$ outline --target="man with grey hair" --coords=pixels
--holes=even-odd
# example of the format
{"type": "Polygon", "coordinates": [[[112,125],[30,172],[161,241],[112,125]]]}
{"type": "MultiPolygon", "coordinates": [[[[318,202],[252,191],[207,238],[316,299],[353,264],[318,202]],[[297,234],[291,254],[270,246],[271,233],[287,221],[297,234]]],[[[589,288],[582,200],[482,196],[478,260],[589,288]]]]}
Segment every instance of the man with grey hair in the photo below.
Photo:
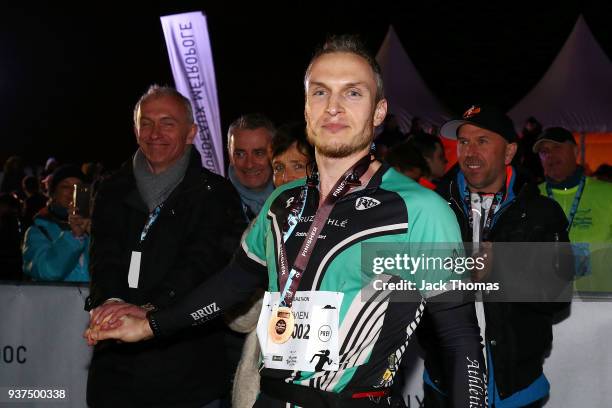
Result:
{"type": "Polygon", "coordinates": [[[239,193],[242,203],[245,216],[249,221],[254,219],[273,190],[271,160],[271,143],[275,130],[273,123],[264,115],[255,113],[242,115],[231,124],[228,130],[228,152],[230,163],[228,174],[230,180],[239,193]]]}
{"type": "MultiPolygon", "coordinates": [[[[133,157],[118,172],[102,182],[95,198],[91,232],[91,288],[86,307],[91,313],[91,324],[98,325],[102,313],[122,310],[143,317],[148,310],[164,309],[221,269],[228,263],[244,228],[239,197],[229,182],[201,167],[201,157],[191,145],[197,130],[189,100],[172,88],[153,86],[139,99],[134,111],[134,130],[139,147],[133,157]]],[[[223,347],[223,333],[220,323],[209,327],[190,328],[174,338],[135,346],[111,342],[100,342],[95,348],[89,371],[87,394],[87,402],[90,407],[218,407],[221,399],[229,388],[229,373],[223,347]],[[208,376],[201,367],[216,367],[208,376]]]]}
{"type": "MultiPolygon", "coordinates": [[[[249,222],[257,216],[267,199],[274,189],[272,178],[271,155],[271,145],[275,130],[274,123],[261,113],[251,113],[242,115],[231,123],[228,129],[227,139],[230,164],[228,171],[228,178],[240,195],[244,217],[249,222]]],[[[246,336],[240,328],[240,322],[244,319],[243,314],[248,311],[260,296],[256,295],[251,299],[235,308],[225,315],[229,327],[233,330],[226,333],[226,346],[225,350],[229,360],[229,369],[231,373],[235,371],[241,358],[246,336]]],[[[234,384],[233,388],[235,389],[240,384],[234,384]]]]}

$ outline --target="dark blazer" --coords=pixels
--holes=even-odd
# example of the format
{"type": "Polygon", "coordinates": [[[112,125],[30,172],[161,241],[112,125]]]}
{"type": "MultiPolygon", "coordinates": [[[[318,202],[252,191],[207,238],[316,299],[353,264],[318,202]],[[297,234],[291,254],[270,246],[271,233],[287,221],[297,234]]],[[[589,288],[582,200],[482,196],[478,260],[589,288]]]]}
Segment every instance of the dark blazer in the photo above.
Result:
{"type": "MultiPolygon", "coordinates": [[[[141,234],[149,213],[137,190],[131,161],[125,163],[119,171],[101,184],[95,198],[93,210],[90,255],[91,291],[85,308],[90,309],[113,297],[138,305],[151,304],[160,309],[168,307],[225,266],[238,246],[241,234],[245,227],[239,197],[229,181],[202,168],[199,154],[193,148],[185,177],[167,199],[155,223],[150,228],[144,241],[140,242],[141,234]],[[142,252],[138,288],[128,288],[128,272],[132,251],[142,252]]],[[[120,344],[109,340],[96,346],[89,370],[87,402],[92,407],[199,407],[223,395],[229,387],[229,373],[225,371],[226,359],[220,322],[212,322],[206,325],[185,330],[172,337],[133,344],[120,344]]]]}

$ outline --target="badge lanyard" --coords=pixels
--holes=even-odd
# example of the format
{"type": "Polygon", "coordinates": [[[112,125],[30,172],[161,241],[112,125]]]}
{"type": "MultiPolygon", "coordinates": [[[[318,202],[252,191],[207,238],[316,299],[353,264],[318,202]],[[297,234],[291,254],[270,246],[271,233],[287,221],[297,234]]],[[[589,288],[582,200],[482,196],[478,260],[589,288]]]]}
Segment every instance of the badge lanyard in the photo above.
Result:
{"type": "MultiPolygon", "coordinates": [[[[586,177],[583,175],[581,178],[579,186],[574,198],[568,218],[568,223],[567,229],[568,234],[573,224],[573,221],[577,212],[578,208],[583,192],[586,182],[586,177]]],[[[549,198],[554,200],[554,197],[552,189],[549,183],[546,183],[546,188],[547,194],[549,198]]]]}
{"type": "Polygon", "coordinates": [[[149,215],[147,222],[143,228],[140,238],[140,243],[142,243],[145,239],[151,227],[156,221],[160,213],[163,206],[163,202],[162,204],[158,205],[149,215]]]}
{"type": "MultiPolygon", "coordinates": [[[[505,195],[505,191],[501,191],[496,193],[494,198],[488,211],[487,216],[480,231],[480,241],[483,241],[487,239],[489,234],[492,227],[493,219],[494,215],[498,208],[501,204],[505,195]]],[[[474,226],[474,219],[472,211],[471,195],[466,186],[466,191],[464,197],[464,201],[468,210],[468,214],[469,224],[473,229],[477,227],[480,228],[480,226],[474,226]]],[[[480,203],[482,202],[482,198],[480,193],[478,193],[480,199],[480,203]]],[[[481,204],[480,209],[482,212],[482,204],[481,204]]]]}
{"type": "MultiPolygon", "coordinates": [[[[361,159],[347,171],[335,184],[321,206],[317,210],[314,219],[298,252],[292,268],[289,272],[285,244],[281,241],[279,259],[280,268],[279,275],[279,287],[283,289],[280,298],[280,306],[290,308],[292,304],[295,293],[300,282],[320,233],[324,226],[336,202],[346,194],[350,188],[361,185],[360,178],[367,170],[371,162],[370,153],[361,159]]],[[[305,186],[300,194],[300,198],[293,203],[287,222],[287,230],[284,234],[284,240],[286,240],[297,223],[299,207],[304,208],[306,200],[306,190],[315,186],[312,182],[305,186]]]]}

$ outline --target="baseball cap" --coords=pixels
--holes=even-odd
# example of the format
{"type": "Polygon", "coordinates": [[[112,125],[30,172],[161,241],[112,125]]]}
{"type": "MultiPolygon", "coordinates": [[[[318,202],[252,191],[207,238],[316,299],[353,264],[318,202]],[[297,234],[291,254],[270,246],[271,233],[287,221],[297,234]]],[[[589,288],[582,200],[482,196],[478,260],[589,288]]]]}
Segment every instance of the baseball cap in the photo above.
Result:
{"type": "Polygon", "coordinates": [[[571,132],[565,128],[559,127],[552,127],[545,129],[545,131],[537,137],[532,149],[534,153],[538,153],[538,147],[542,142],[547,141],[558,143],[570,142],[576,146],[576,142],[571,132]]]}
{"type": "Polygon", "coordinates": [[[517,142],[517,137],[512,120],[506,114],[494,107],[483,105],[473,105],[464,112],[461,118],[451,120],[443,124],[440,130],[440,135],[449,139],[457,139],[457,132],[460,126],[467,124],[471,124],[480,128],[494,132],[500,135],[510,143],[517,142]]]}

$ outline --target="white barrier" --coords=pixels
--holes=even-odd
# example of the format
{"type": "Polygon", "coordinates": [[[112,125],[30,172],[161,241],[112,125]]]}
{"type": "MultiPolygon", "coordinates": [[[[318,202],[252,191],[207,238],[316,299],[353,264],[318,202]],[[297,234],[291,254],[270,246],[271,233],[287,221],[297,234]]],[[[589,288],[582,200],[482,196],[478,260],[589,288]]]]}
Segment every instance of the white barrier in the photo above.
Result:
{"type": "MultiPolygon", "coordinates": [[[[612,355],[607,348],[607,344],[612,338],[612,298],[586,302],[575,299],[571,306],[571,314],[553,326],[553,348],[549,357],[545,360],[544,371],[551,385],[551,395],[545,406],[553,408],[573,408],[577,407],[600,408],[608,408],[612,406],[612,355]]],[[[422,380],[423,361],[417,356],[407,375],[404,391],[408,408],[421,408],[423,397],[422,380]]],[[[416,344],[412,344],[412,350],[421,351],[416,344]]]]}
{"type": "MultiPolygon", "coordinates": [[[[47,407],[85,407],[85,396],[87,373],[91,352],[81,335],[88,322],[88,315],[83,309],[84,300],[87,295],[87,288],[81,286],[35,285],[0,285],[0,309],[2,313],[0,324],[0,406],[47,407]],[[41,399],[25,404],[9,399],[8,392],[10,390],[65,390],[68,399],[54,398],[41,399]]],[[[545,372],[551,384],[551,395],[546,407],[608,407],[612,405],[612,353],[608,352],[606,345],[612,337],[612,300],[598,302],[586,302],[576,301],[572,304],[571,315],[554,326],[554,349],[545,364],[545,372]]],[[[422,360],[412,354],[413,363],[405,389],[409,408],[420,407],[423,398],[422,383],[422,360]]]]}
{"type": "Polygon", "coordinates": [[[89,289],[83,286],[11,285],[0,285],[0,355],[0,407],[69,407],[82,408],[86,406],[85,395],[88,367],[92,351],[81,336],[88,323],[88,313],[83,310],[84,301],[89,289]],[[30,393],[31,397],[46,397],[33,400],[28,398],[28,390],[45,390],[30,393]],[[16,399],[24,390],[26,398],[16,399]],[[12,390],[13,399],[8,394],[12,390]]]}
{"type": "Polygon", "coordinates": [[[612,406],[612,354],[608,348],[608,344],[612,336],[612,297],[605,301],[595,302],[586,302],[574,301],[571,307],[571,314],[568,318],[553,326],[554,339],[551,355],[546,361],[544,366],[545,372],[551,384],[551,395],[546,407],[571,407],[608,408],[612,406]]]}

